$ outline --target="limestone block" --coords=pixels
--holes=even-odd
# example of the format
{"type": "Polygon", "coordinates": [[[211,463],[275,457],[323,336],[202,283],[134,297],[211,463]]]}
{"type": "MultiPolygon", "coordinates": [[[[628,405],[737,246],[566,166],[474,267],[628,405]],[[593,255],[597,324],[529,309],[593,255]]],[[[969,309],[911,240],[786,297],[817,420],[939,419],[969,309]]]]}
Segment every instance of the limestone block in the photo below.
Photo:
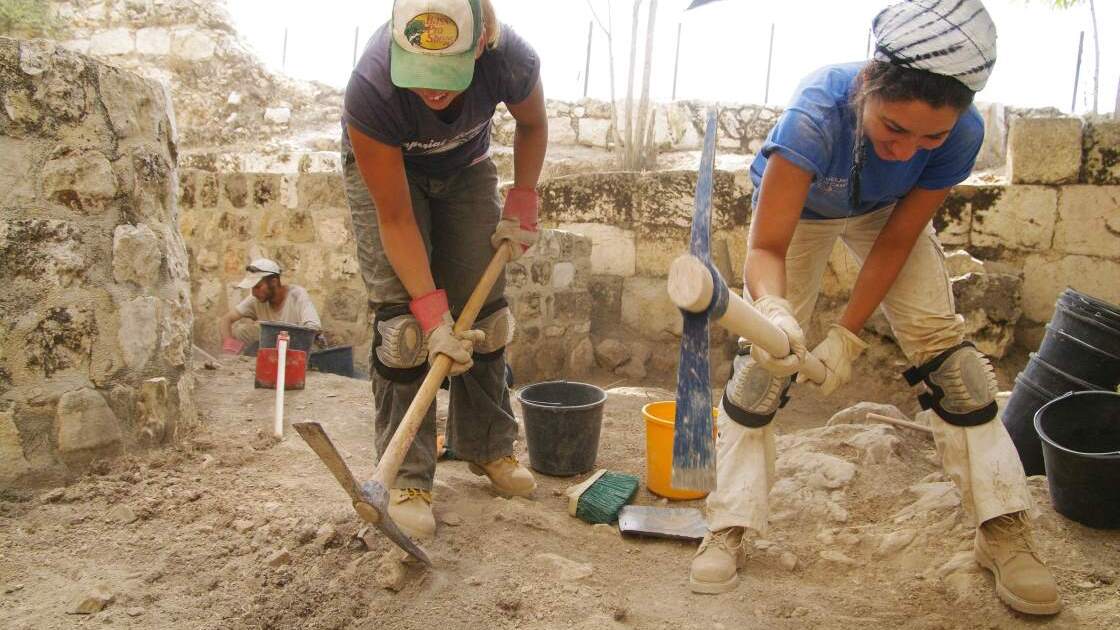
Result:
{"type": "Polygon", "coordinates": [[[119,420],[100,393],[90,388],[82,388],[62,395],[59,399],[56,412],[55,427],[58,448],[62,456],[93,453],[118,446],[122,438],[119,420]]]}
{"type": "Polygon", "coordinates": [[[641,276],[665,278],[668,274],[669,267],[676,258],[687,251],[688,247],[689,233],[687,228],[662,228],[658,229],[639,231],[636,241],[636,273],[641,276]]]}
{"type": "Polygon", "coordinates": [[[145,380],[141,383],[133,417],[138,439],[143,444],[153,445],[162,443],[166,437],[169,424],[168,396],[169,392],[167,379],[162,377],[145,380]]]}
{"type": "Polygon", "coordinates": [[[360,316],[365,316],[367,305],[365,296],[357,291],[346,288],[329,292],[326,300],[325,313],[328,317],[346,322],[353,322],[358,321],[360,316]]]}
{"type": "Polygon", "coordinates": [[[315,210],[326,208],[348,209],[349,205],[346,199],[342,178],[336,173],[304,173],[299,176],[297,184],[297,192],[300,206],[309,210],[315,210]]]}
{"type": "Polygon", "coordinates": [[[593,370],[596,361],[592,342],[590,338],[585,337],[576,344],[571,353],[568,363],[568,371],[573,376],[580,377],[587,376],[593,370]]]}
{"type": "Polygon", "coordinates": [[[19,219],[15,220],[0,220],[0,285],[12,289],[12,282],[18,279],[26,280],[37,291],[43,291],[53,288],[66,288],[78,283],[86,276],[88,264],[83,252],[81,229],[73,223],[50,219],[19,219]]]}
{"type": "Polygon", "coordinates": [[[947,247],[967,247],[970,243],[970,235],[974,211],[991,207],[1002,196],[1004,187],[996,186],[981,186],[962,184],[953,188],[944,202],[934,215],[932,222],[940,242],[947,247]]]}
{"type": "Polygon", "coordinates": [[[548,121],[549,141],[549,145],[574,145],[578,144],[578,135],[571,118],[566,117],[550,117],[548,121]]]}
{"type": "Polygon", "coordinates": [[[613,144],[611,137],[611,121],[607,119],[581,118],[578,121],[577,132],[579,144],[584,146],[604,148],[610,148],[613,144]]]}
{"type": "Polygon", "coordinates": [[[605,339],[594,348],[594,357],[599,365],[609,370],[614,370],[629,360],[631,356],[631,348],[625,344],[615,339],[605,339]]]}
{"type": "Polygon", "coordinates": [[[590,238],[591,242],[590,264],[592,274],[626,277],[633,276],[636,271],[636,252],[634,231],[595,223],[565,223],[560,225],[561,229],[590,238]]]}
{"type": "Polygon", "coordinates": [[[156,347],[158,323],[157,324],[158,305],[155,297],[139,297],[122,304],[119,312],[120,326],[118,333],[118,341],[126,366],[134,370],[142,370],[148,363],[156,347]]]}
{"type": "Polygon", "coordinates": [[[572,286],[576,275],[576,265],[570,262],[562,262],[556,264],[552,270],[551,277],[552,287],[556,289],[566,289],[572,286]]]}
{"type": "Polygon", "coordinates": [[[184,427],[196,426],[198,419],[198,412],[195,400],[195,384],[193,375],[188,372],[181,375],[176,385],[177,401],[177,415],[173,416],[175,420],[175,425],[180,431],[184,427]]]}
{"type": "Polygon", "coordinates": [[[111,122],[118,138],[124,139],[139,136],[146,138],[153,138],[157,136],[160,122],[165,110],[165,105],[162,101],[162,90],[156,90],[149,82],[130,72],[107,66],[99,66],[100,93],[111,122]]]}
{"type": "Polygon", "coordinates": [[[161,28],[141,28],[135,33],[136,41],[136,52],[145,55],[164,56],[169,54],[171,49],[171,34],[167,29],[161,28]]]}
{"type": "Polygon", "coordinates": [[[621,312],[622,288],[624,280],[622,277],[609,275],[596,275],[589,280],[588,289],[592,302],[592,308],[590,322],[592,332],[597,335],[602,335],[616,328],[621,322],[621,312]]]}
{"type": "Polygon", "coordinates": [[[30,470],[30,465],[25,457],[18,430],[14,421],[14,411],[0,409],[0,484],[8,483],[30,470]]]}
{"type": "Polygon", "coordinates": [[[114,232],[112,267],[114,280],[119,283],[132,282],[142,287],[151,287],[159,280],[163,259],[158,237],[145,223],[134,226],[125,224],[117,227],[114,232]]]}
{"type": "Polygon", "coordinates": [[[543,182],[539,188],[541,220],[548,224],[564,223],[595,223],[626,227],[633,223],[637,215],[639,201],[638,196],[640,176],[635,173],[594,173],[556,178],[543,182]]]}
{"type": "Polygon", "coordinates": [[[1038,186],[1008,186],[989,208],[974,208],[970,238],[972,246],[1020,249],[1034,251],[1045,250],[1051,247],[1057,215],[1057,188],[1038,186]]]}
{"type": "Polygon", "coordinates": [[[193,321],[193,315],[189,302],[184,305],[177,305],[171,302],[165,301],[162,310],[162,317],[160,324],[159,344],[161,355],[165,364],[175,367],[181,367],[185,366],[191,354],[192,346],[191,328],[193,321]]]}
{"type": "Polygon", "coordinates": [[[72,39],[59,42],[59,46],[65,49],[76,53],[89,55],[91,43],[89,39],[72,39]]]}
{"type": "Polygon", "coordinates": [[[106,203],[116,195],[118,190],[116,177],[108,160],[104,154],[94,151],[88,151],[65,157],[57,158],[46,163],[42,171],[43,196],[72,209],[88,214],[103,209],[106,203]]]}
{"type": "Polygon", "coordinates": [[[359,272],[358,262],[356,256],[349,253],[336,253],[330,254],[329,261],[329,277],[334,280],[347,280],[356,276],[359,272]]]}
{"type": "Polygon", "coordinates": [[[89,54],[95,56],[108,56],[128,54],[134,50],[133,33],[126,28],[117,28],[96,33],[90,39],[89,54]]]}
{"type": "Polygon", "coordinates": [[[970,272],[953,279],[952,286],[957,312],[965,318],[966,337],[975,343],[980,351],[995,358],[1002,358],[1014,340],[1015,327],[1022,313],[1020,308],[1022,280],[1019,276],[1011,274],[970,272]]]}
{"type": "Polygon", "coordinates": [[[984,138],[976,163],[976,169],[987,169],[994,168],[1004,165],[1006,161],[1008,134],[1006,108],[1002,103],[981,103],[976,105],[984,121],[985,132],[984,138]]]}
{"type": "Polygon", "coordinates": [[[1101,185],[1120,185],[1120,121],[1102,121],[1091,122],[1087,125],[1084,138],[1084,179],[1085,183],[1101,185]]]}
{"type": "Polygon", "coordinates": [[[650,340],[670,340],[680,336],[682,328],[682,320],[678,309],[670,300],[666,291],[664,279],[656,278],[631,277],[624,280],[622,298],[622,321],[625,326],[638,333],[642,338],[650,340]]]}
{"type": "Polygon", "coordinates": [[[1015,184],[1056,184],[1076,182],[1080,171],[1082,152],[1082,124],[1079,118],[1029,118],[1019,117],[1012,121],[1010,130],[1008,162],[1011,181],[1015,184]]]}
{"type": "Polygon", "coordinates": [[[270,174],[260,174],[253,179],[252,188],[252,201],[255,208],[267,208],[272,207],[274,201],[278,201],[282,194],[282,185],[281,176],[270,174]]]}
{"type": "Polygon", "coordinates": [[[178,59],[188,61],[201,61],[213,57],[216,49],[216,43],[210,34],[193,29],[179,29],[172,32],[171,54],[178,59]]]}
{"type": "Polygon", "coordinates": [[[265,121],[273,124],[282,125],[286,125],[290,122],[291,116],[291,110],[287,107],[275,107],[273,108],[266,108],[264,115],[265,121]]]}
{"type": "Polygon", "coordinates": [[[280,203],[284,208],[291,209],[297,209],[299,204],[298,183],[298,175],[289,174],[281,176],[280,189],[280,203]]]}
{"type": "Polygon", "coordinates": [[[1120,186],[1100,186],[1078,185],[1061,187],[1059,197],[1058,220],[1055,230],[1054,249],[1062,252],[1120,259],[1120,186]]]}
{"type": "Polygon", "coordinates": [[[1024,316],[1034,322],[1041,323],[1050,321],[1057,297],[1067,286],[1113,303],[1120,303],[1120,283],[1115,280],[1120,277],[1120,262],[1100,258],[1077,255],[1058,255],[1035,254],[1027,257],[1024,263],[1024,277],[1022,307],[1024,316]]]}

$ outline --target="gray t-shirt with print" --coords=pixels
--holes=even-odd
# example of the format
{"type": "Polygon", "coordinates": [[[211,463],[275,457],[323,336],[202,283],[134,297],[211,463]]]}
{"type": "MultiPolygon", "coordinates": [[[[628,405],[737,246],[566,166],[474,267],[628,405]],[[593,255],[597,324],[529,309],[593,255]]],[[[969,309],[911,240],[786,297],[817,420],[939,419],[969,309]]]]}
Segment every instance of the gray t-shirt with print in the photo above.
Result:
{"type": "Polygon", "coordinates": [[[449,123],[443,121],[410,90],[394,86],[390,77],[390,28],[388,22],[373,34],[351,75],[345,94],[343,116],[343,143],[349,143],[345,129],[348,124],[383,144],[402,147],[406,168],[429,176],[442,177],[452,174],[489,155],[490,123],[498,103],[516,104],[528,97],[538,81],[540,65],[539,57],[529,44],[508,27],[503,24],[498,46],[488,49],[477,59],[472,84],[461,94],[462,108],[455,120],[449,123]]]}

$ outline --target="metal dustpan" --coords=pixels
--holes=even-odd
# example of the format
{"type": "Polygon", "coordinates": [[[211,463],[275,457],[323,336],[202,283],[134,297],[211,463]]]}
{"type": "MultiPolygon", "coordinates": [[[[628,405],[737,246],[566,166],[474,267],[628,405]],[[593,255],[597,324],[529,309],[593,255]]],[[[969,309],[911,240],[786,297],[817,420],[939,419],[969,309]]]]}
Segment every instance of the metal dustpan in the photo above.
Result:
{"type": "Polygon", "coordinates": [[[707,523],[700,510],[693,508],[669,508],[628,505],[622,508],[618,518],[618,526],[621,533],[681,540],[702,540],[708,531],[707,523]]]}

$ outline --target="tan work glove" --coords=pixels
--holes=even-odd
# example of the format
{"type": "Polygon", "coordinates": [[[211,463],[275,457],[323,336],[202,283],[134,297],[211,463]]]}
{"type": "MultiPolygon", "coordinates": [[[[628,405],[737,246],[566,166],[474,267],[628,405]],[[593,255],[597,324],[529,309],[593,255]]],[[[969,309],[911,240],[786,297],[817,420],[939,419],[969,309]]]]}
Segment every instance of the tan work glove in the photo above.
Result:
{"type": "Polygon", "coordinates": [[[454,323],[449,312],[444,314],[444,321],[431,331],[428,339],[429,363],[434,364],[437,354],[445,354],[453,361],[449,371],[449,376],[457,376],[469,370],[473,365],[472,355],[474,344],[483,341],[486,334],[480,330],[467,330],[457,336],[452,329],[454,323]]]}
{"type": "MultiPolygon", "coordinates": [[[[812,350],[812,354],[818,358],[824,365],[826,369],[826,378],[819,386],[822,393],[827,396],[850,380],[852,364],[868,346],[858,336],[839,324],[832,324],[829,329],[826,338],[812,350]]],[[[807,382],[807,378],[803,373],[798,376],[797,382],[807,382]]]]}
{"type": "Polygon", "coordinates": [[[758,311],[787,336],[790,352],[787,356],[776,358],[755,343],[751,345],[751,358],[775,377],[783,377],[788,376],[800,370],[807,350],[804,333],[793,314],[792,308],[787,300],[773,295],[766,295],[755,301],[754,306],[758,311]]]}

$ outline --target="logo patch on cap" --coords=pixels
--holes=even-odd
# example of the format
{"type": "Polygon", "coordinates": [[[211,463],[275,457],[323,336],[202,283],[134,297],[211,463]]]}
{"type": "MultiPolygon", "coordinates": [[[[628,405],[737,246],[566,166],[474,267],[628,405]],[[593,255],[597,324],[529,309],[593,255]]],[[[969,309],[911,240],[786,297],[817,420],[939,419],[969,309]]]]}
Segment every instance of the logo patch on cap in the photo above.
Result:
{"type": "Polygon", "coordinates": [[[439,13],[428,12],[417,15],[407,22],[404,30],[404,34],[409,43],[422,49],[434,51],[445,50],[454,44],[459,39],[459,29],[455,21],[446,15],[439,13]]]}

